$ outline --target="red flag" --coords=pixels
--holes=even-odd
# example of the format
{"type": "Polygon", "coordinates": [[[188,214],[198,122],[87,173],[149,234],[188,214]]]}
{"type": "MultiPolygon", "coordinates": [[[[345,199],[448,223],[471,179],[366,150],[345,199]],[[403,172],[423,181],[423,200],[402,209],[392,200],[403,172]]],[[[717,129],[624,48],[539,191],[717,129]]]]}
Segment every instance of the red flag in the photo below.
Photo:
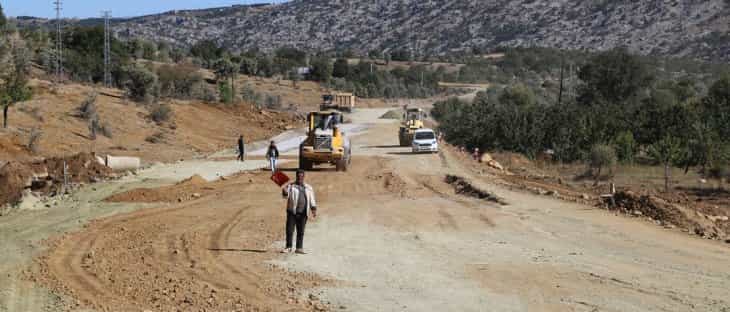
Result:
{"type": "Polygon", "coordinates": [[[277,171],[271,176],[271,180],[275,182],[277,185],[282,186],[287,183],[290,179],[288,176],[281,171],[277,171]]]}

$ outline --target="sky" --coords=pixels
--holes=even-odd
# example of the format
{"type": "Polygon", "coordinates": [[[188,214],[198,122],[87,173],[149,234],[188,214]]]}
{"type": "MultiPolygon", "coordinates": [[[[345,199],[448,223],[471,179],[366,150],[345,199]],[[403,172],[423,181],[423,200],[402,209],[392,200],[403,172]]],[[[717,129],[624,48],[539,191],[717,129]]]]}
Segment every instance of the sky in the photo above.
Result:
{"type": "MultiPolygon", "coordinates": [[[[113,17],[130,17],[164,12],[179,9],[195,9],[228,6],[238,4],[245,4],[267,2],[284,2],[280,0],[62,0],[63,4],[62,16],[68,18],[79,18],[98,17],[102,15],[101,11],[110,10],[113,17]]],[[[54,0],[0,0],[6,16],[29,16],[55,18],[54,0]]]]}

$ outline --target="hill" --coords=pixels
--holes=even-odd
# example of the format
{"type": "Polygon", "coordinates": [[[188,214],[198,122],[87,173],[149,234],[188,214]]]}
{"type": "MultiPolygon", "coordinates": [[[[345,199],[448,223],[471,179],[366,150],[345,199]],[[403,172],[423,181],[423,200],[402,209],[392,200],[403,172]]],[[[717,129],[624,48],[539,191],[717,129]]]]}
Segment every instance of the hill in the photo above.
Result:
{"type": "Polygon", "coordinates": [[[301,122],[295,115],[286,112],[266,111],[259,110],[248,104],[234,105],[207,104],[197,101],[167,100],[162,102],[170,106],[172,113],[169,121],[159,124],[150,119],[148,108],[125,99],[119,89],[96,88],[79,84],[68,84],[55,87],[46,80],[35,79],[30,82],[35,91],[34,99],[11,107],[10,126],[6,129],[0,129],[0,166],[7,160],[27,161],[49,157],[63,157],[83,152],[96,152],[100,154],[139,156],[147,163],[158,161],[169,162],[208,154],[235,147],[237,136],[243,134],[248,142],[269,138],[291,127],[298,127],[301,122]],[[96,106],[101,122],[108,125],[110,137],[98,135],[95,141],[89,137],[88,122],[78,115],[77,108],[90,92],[98,92],[96,106]],[[42,134],[37,144],[38,148],[35,154],[26,148],[32,129],[38,129],[42,134]]]}
{"type": "MultiPolygon", "coordinates": [[[[202,39],[214,38],[222,44],[235,50],[258,48],[269,50],[283,46],[292,46],[314,50],[352,49],[361,52],[376,50],[413,49],[418,55],[435,55],[461,51],[490,50],[500,47],[526,46],[542,46],[571,49],[603,50],[626,45],[633,51],[645,54],[695,58],[718,61],[730,59],[729,12],[730,4],[724,0],[694,1],[681,0],[665,1],[634,1],[514,0],[502,1],[442,0],[414,1],[296,0],[277,5],[236,6],[201,10],[173,11],[155,15],[114,20],[115,32],[121,38],[138,37],[167,41],[182,46],[188,46],[202,39]]],[[[25,25],[41,25],[44,21],[24,17],[20,22],[25,25]]],[[[94,19],[73,22],[87,24],[93,23],[94,19]]]]}

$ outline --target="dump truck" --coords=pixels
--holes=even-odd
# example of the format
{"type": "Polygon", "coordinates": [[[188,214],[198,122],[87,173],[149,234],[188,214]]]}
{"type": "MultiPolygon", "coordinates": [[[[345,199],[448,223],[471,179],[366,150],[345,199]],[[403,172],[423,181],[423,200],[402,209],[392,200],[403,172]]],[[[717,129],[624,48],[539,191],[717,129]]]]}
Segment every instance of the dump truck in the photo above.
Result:
{"type": "Polygon", "coordinates": [[[404,112],[401,125],[399,128],[399,142],[400,146],[409,146],[412,144],[415,131],[424,127],[423,121],[425,114],[422,109],[418,108],[408,108],[404,108],[404,112]]]}
{"type": "Polygon", "coordinates": [[[347,171],[351,161],[351,148],[349,139],[341,127],[344,121],[343,114],[338,111],[329,111],[309,112],[307,120],[308,126],[306,139],[300,144],[299,157],[299,168],[305,170],[311,170],[314,165],[325,164],[325,163],[335,165],[337,171],[347,171]]]}
{"type": "Polygon", "coordinates": [[[345,112],[352,112],[354,109],[356,96],[351,93],[329,93],[322,95],[322,102],[320,106],[321,111],[333,110],[337,110],[345,112]]]}

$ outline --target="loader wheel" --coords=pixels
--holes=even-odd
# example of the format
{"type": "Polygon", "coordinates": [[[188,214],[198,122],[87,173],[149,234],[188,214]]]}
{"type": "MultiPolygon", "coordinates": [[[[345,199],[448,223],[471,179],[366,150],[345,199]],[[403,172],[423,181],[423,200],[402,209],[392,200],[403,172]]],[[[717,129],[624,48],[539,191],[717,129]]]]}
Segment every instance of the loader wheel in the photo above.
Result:
{"type": "Polygon", "coordinates": [[[336,163],[336,171],[340,171],[345,172],[347,171],[348,161],[348,160],[344,158],[339,160],[336,163]]]}
{"type": "Polygon", "coordinates": [[[313,167],[313,163],[309,160],[305,159],[303,156],[303,149],[304,148],[300,147],[299,158],[299,169],[306,170],[311,170],[313,167]]]}

